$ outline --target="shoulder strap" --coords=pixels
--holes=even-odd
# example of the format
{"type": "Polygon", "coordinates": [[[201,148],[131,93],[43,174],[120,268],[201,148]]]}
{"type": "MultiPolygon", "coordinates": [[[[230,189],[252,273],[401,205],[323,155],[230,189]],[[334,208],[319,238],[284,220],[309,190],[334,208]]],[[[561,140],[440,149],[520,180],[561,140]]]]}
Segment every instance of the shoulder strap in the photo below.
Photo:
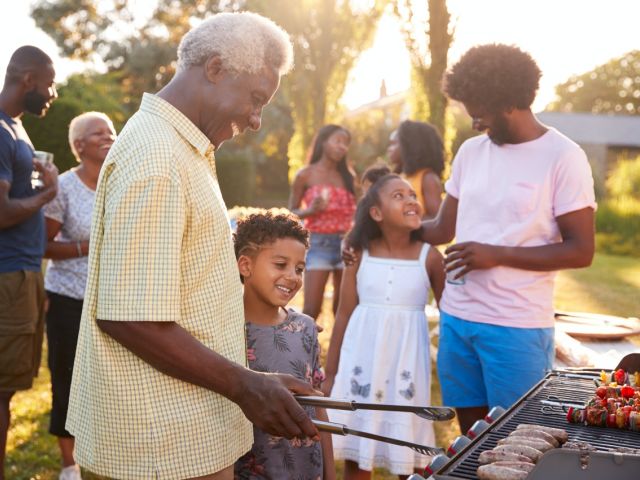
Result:
{"type": "Polygon", "coordinates": [[[426,259],[430,246],[429,244],[425,242],[422,247],[420,252],[419,261],[422,265],[425,265],[426,259]]]}

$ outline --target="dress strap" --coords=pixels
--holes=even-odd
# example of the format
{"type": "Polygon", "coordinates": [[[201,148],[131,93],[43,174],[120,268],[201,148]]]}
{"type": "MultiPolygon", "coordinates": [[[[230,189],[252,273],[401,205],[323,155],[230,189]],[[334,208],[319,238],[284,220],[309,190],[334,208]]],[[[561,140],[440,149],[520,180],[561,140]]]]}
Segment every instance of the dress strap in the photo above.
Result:
{"type": "Polygon", "coordinates": [[[422,247],[420,252],[419,259],[420,264],[424,266],[426,261],[426,259],[430,246],[429,244],[425,242],[422,247]]]}

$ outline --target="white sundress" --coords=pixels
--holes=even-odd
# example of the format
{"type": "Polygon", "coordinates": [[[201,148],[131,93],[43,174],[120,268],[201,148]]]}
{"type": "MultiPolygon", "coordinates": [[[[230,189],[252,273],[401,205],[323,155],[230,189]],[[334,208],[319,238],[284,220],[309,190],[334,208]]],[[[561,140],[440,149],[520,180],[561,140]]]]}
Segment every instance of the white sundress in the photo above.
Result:
{"type": "MultiPolygon", "coordinates": [[[[430,405],[431,372],[428,327],[425,309],[431,285],[424,265],[430,245],[424,244],[417,260],[408,260],[373,257],[365,249],[357,275],[358,305],[352,314],[344,336],[339,365],[331,395],[333,397],[369,403],[384,403],[402,405],[430,405]]],[[[407,447],[398,446],[350,435],[342,436],[333,435],[333,441],[335,458],[357,462],[360,469],[372,471],[374,467],[384,467],[394,474],[412,474],[415,468],[425,468],[430,458],[417,453],[407,447]]],[[[330,420],[355,429],[425,445],[435,445],[435,437],[432,422],[410,413],[359,410],[352,412],[328,410],[330,420]]]]}

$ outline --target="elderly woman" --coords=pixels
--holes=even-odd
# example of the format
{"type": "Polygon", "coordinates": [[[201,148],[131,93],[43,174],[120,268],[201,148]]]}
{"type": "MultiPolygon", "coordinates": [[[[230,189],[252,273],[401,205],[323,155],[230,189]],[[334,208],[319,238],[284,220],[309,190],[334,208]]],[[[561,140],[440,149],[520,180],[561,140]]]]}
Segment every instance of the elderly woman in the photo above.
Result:
{"type": "Polygon", "coordinates": [[[48,242],[45,257],[50,259],[45,278],[45,287],[50,302],[46,320],[48,344],[48,362],[51,373],[52,395],[52,409],[50,423],[50,433],[57,436],[63,464],[60,480],[80,480],[80,470],[73,457],[74,439],[65,427],[73,367],[87,276],[87,260],[92,213],[97,182],[101,167],[115,138],[114,126],[107,115],[97,112],[86,112],[74,118],[69,125],[69,142],[71,149],[79,164],[59,177],[59,187],[57,197],[44,207],[48,242]]]}

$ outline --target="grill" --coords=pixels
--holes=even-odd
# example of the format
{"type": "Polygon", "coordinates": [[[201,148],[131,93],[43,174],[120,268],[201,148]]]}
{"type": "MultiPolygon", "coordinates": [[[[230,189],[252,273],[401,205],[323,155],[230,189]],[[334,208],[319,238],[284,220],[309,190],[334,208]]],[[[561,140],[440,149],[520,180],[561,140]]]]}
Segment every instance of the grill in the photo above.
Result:
{"type": "Polygon", "coordinates": [[[570,441],[584,441],[594,446],[599,452],[584,453],[566,449],[554,449],[544,456],[527,478],[532,480],[541,479],[584,480],[613,478],[617,480],[640,479],[640,455],[613,453],[608,451],[617,447],[640,448],[640,432],[596,427],[568,423],[563,408],[545,406],[540,401],[551,399],[565,403],[584,403],[594,394],[595,386],[593,379],[597,374],[593,372],[573,372],[569,374],[558,371],[552,371],[460,452],[434,474],[435,480],[477,479],[478,458],[481,452],[494,448],[499,440],[505,438],[521,423],[536,424],[566,429],[570,441]]]}

